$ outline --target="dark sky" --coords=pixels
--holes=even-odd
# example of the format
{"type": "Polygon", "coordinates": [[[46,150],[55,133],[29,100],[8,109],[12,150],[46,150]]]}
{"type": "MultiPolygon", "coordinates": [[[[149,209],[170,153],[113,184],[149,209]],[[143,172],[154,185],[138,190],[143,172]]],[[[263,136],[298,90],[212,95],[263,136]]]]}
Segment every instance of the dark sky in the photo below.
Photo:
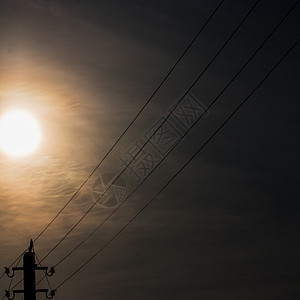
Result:
{"type": "MultiPolygon", "coordinates": [[[[55,298],[64,300],[95,299],[300,299],[299,186],[299,99],[297,91],[299,84],[299,45],[293,50],[242,108],[220,132],[158,197],[106,248],[87,265],[59,289],[55,298]]],[[[83,1],[0,0],[0,115],[12,108],[26,109],[34,114],[40,124],[43,135],[42,143],[36,152],[30,156],[16,159],[0,153],[0,228],[1,232],[0,267],[8,266],[28,245],[30,238],[35,238],[69,199],[107,152],[147,100],[220,1],[197,0],[83,1]]],[[[42,259],[94,202],[102,179],[105,183],[122,170],[121,158],[128,157],[128,151],[145,140],[145,135],[161,118],[166,116],[174,104],[187,90],[248,12],[255,1],[226,0],[167,81],[123,138],[70,204],[34,245],[38,258],[42,259]]],[[[58,267],[50,282],[54,288],[58,285],[99,249],[141,209],[210,136],[235,108],[254,88],[299,37],[299,4],[247,67],[184,139],[145,182],[96,233],[58,267]]],[[[258,47],[296,1],[279,1],[261,0],[215,61],[191,91],[197,104],[206,108],[258,47]]],[[[116,196],[111,192],[106,195],[106,203],[97,204],[82,222],[42,263],[48,266],[54,265],[92,231],[114,209],[116,196]]],[[[128,195],[138,184],[138,177],[126,171],[114,186],[114,193],[119,188],[128,195]]],[[[9,280],[5,277],[0,280],[1,294],[8,287],[9,280]]],[[[152,147],[145,147],[149,154],[154,155],[152,147]]]]}

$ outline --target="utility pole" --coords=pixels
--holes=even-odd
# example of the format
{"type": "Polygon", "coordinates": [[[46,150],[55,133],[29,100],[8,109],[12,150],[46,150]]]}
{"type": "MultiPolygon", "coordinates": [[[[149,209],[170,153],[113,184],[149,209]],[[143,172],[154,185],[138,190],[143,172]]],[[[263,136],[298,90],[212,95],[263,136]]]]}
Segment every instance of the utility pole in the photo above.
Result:
{"type": "Polygon", "coordinates": [[[55,294],[55,290],[51,290],[48,296],[49,289],[36,289],[36,278],[35,274],[36,270],[43,270],[46,276],[52,276],[55,272],[54,267],[50,268],[50,272],[48,274],[48,267],[38,267],[35,262],[35,254],[33,246],[33,242],[31,239],[29,249],[24,253],[23,258],[23,267],[12,267],[12,276],[9,268],[5,268],[5,272],[9,278],[14,277],[16,271],[23,270],[23,274],[24,290],[13,290],[13,297],[11,297],[11,292],[7,290],[5,295],[9,300],[13,300],[16,294],[24,294],[24,300],[36,300],[36,293],[45,293],[47,299],[52,299],[55,294]]]}

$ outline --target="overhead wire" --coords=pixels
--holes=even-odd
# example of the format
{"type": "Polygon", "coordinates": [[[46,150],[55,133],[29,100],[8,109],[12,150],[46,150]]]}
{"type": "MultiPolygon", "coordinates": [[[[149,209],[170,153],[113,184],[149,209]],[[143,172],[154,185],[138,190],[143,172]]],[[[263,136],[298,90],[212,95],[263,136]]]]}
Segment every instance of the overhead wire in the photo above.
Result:
{"type": "Polygon", "coordinates": [[[230,35],[222,46],[219,50],[204,69],[197,77],[189,88],[184,94],[181,98],[171,110],[167,116],[157,129],[150,136],[145,143],[134,156],[130,162],[127,165],[104,191],[97,201],[94,202],[82,216],[67,232],[51,249],[41,260],[42,263],[64,240],[81,222],[89,213],[95,206],[99,201],[101,197],[103,197],[110,188],[120,177],[141,152],[145,147],[151,139],[158,131],[168,119],[174,111],[177,108],[181,101],[196,84],[213,63],[222,51],[230,41],[252,12],[261,0],[257,0],[251,7],[250,9],[242,20],[230,35]]]}
{"type": "Polygon", "coordinates": [[[218,94],[205,110],[202,113],[195,122],[186,132],[172,147],[162,159],[140,183],[124,200],[121,204],[117,207],[107,216],[101,221],[99,225],[67,254],[60,261],[56,263],[54,267],[56,267],[62,263],[65,260],[73,253],[85,242],[110,218],[116,211],[120,209],[125,202],[134,194],[151,175],[158,167],[170,154],[192,129],[209,110],[217,101],[228,88],[259,52],[280,26],[287,18],[290,14],[295,8],[299,1],[297,1],[288,11],[265,38],[264,40],[233,77],[218,94]]]}
{"type": "MultiPolygon", "coordinates": [[[[22,283],[23,279],[20,279],[9,291],[13,290],[14,289],[21,283],[22,283]]],[[[1,300],[5,299],[6,298],[5,294],[1,300]]]]}
{"type": "MultiPolygon", "coordinates": [[[[44,272],[45,276],[42,278],[46,278],[48,286],[51,292],[52,289],[49,279],[47,275],[47,271],[45,269],[44,272]]],[[[35,255],[39,265],[41,266],[41,264],[40,260],[39,260],[37,255],[35,251],[35,255]]],[[[36,284],[36,286],[38,285],[40,281],[36,284]]]]}
{"type": "MultiPolygon", "coordinates": [[[[23,253],[16,258],[9,266],[8,268],[10,268],[21,258],[22,258],[23,255],[26,251],[27,250],[23,251],[23,253]]],[[[6,272],[3,272],[0,277],[0,280],[4,277],[5,273],[6,272]]]]}
{"type": "MultiPolygon", "coordinates": [[[[14,276],[10,278],[10,280],[9,285],[7,290],[10,291],[11,291],[12,288],[11,287],[12,284],[14,279],[14,276]]],[[[18,267],[20,263],[22,256],[18,259],[17,265],[16,263],[16,267],[18,267]]],[[[2,298],[2,300],[6,298],[5,294],[2,298]]],[[[22,280],[21,281],[17,283],[17,285],[20,284],[22,280]]]]}
{"type": "Polygon", "coordinates": [[[113,237],[98,250],[85,262],[65,279],[58,285],[57,284],[56,291],[61,287],[73,277],[100,253],[128,227],[151,203],[155,200],[174,179],[182,172],[199,153],[221,130],[231,119],[257,90],[273,72],[288,55],[296,46],[299,41],[299,37],[288,50],[277,62],[272,68],[264,77],[259,83],[248,95],[234,110],[225,120],[214,132],[202,145],[182,167],[170,178],[153,198],[140,210],[136,213],[134,217],[130,219],[122,229],[117,232],[113,237]]]}
{"type": "Polygon", "coordinates": [[[130,123],[115,142],[97,165],[72,196],[65,204],[49,223],[33,241],[37,241],[41,236],[49,227],[67,206],[74,198],[93,175],[112,151],[127,132],[145,109],[150,102],[154,97],[162,86],[170,76],[174,70],[189,50],[197,39],[198,37],[223,3],[226,0],[222,0],[217,6],[209,17],[200,29],[186,48],[169,71],[165,76],[158,86],[151,95],[130,123]]]}
{"type": "MultiPolygon", "coordinates": [[[[21,281],[16,284],[17,286],[21,281]]],[[[298,0],[296,4],[299,2],[298,0]]],[[[281,24],[283,21],[282,19],[281,24]]],[[[154,196],[156,197],[159,195],[154,196]]],[[[59,264],[58,262],[57,266],[59,264]]],[[[277,27],[279,26],[278,24],[277,27]]],[[[176,177],[178,174],[175,176],[176,177]]],[[[163,190],[165,187],[164,185],[164,187],[163,190]]],[[[2,274],[2,276],[1,279],[3,276],[2,274]]],[[[2,299],[4,299],[3,297],[2,299]]],[[[297,42],[298,42],[298,41],[297,40],[297,42]]],[[[265,42],[264,41],[264,43],[265,43],[265,42]]],[[[225,125],[225,124],[224,123],[224,125],[225,125]]],[[[153,198],[153,200],[154,200],[154,199],[153,198]]],[[[151,199],[151,201],[152,201],[152,200],[151,199]]],[[[118,208],[119,208],[119,207],[118,206],[118,208]]],[[[125,229],[125,228],[124,227],[124,229],[125,229]]],[[[75,275],[75,274],[74,273],[74,275],[75,275]]]]}
{"type": "MultiPolygon", "coordinates": [[[[11,286],[13,282],[14,276],[13,276],[10,281],[8,288],[9,291],[11,288],[11,286]]],[[[17,268],[19,265],[21,260],[21,256],[16,265],[17,268]]]]}
{"type": "MultiPolygon", "coordinates": [[[[13,276],[10,281],[9,288],[8,286],[8,291],[11,291],[21,283],[22,283],[23,279],[20,279],[11,289],[12,282],[14,278],[13,276]]],[[[52,288],[49,280],[45,270],[44,269],[45,277],[41,278],[44,279],[46,277],[49,289],[52,290],[52,288]]],[[[35,255],[36,260],[37,258],[38,265],[41,265],[41,263],[38,258],[37,254],[34,248],[34,245],[33,247],[35,255]]],[[[18,266],[21,260],[22,256],[19,259],[19,260],[16,266],[18,266]]],[[[7,297],[4,295],[2,299],[3,300],[7,297]]],[[[25,298],[23,296],[22,300],[25,298]]],[[[37,287],[37,284],[36,285],[37,287]]]]}
{"type": "MultiPolygon", "coordinates": [[[[181,54],[172,67],[164,77],[160,83],[133,119],[130,123],[111,147],[98,164],[92,171],[89,175],[83,182],[76,191],[71,197],[63,206],[58,212],[37,236],[34,240],[35,243],[44,233],[58,217],[63,211],[77,195],[83,187],[93,175],[112,151],[138,118],[145,109],[146,107],[154,97],[170,76],[192,46],[219,9],[225,0],[221,0],[216,7],[212,12],[208,18],[203,24],[199,30],[181,54]]],[[[22,254],[15,259],[13,263],[11,263],[9,267],[10,267],[24,254],[25,250],[22,254]]],[[[4,276],[5,274],[4,271],[0,277],[0,281],[4,276]]]]}

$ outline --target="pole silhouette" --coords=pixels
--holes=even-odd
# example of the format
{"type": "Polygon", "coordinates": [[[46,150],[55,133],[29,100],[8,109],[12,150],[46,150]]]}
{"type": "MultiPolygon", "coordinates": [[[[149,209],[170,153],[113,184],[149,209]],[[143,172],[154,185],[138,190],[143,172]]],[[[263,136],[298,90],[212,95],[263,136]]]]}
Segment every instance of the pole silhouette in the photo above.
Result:
{"type": "Polygon", "coordinates": [[[5,293],[6,298],[10,300],[14,299],[16,294],[24,294],[24,300],[36,300],[36,293],[45,293],[47,299],[52,299],[55,294],[55,290],[51,290],[49,294],[49,289],[36,289],[36,270],[43,270],[46,276],[52,276],[55,272],[53,267],[50,268],[50,272],[48,272],[48,267],[38,267],[35,261],[35,254],[33,245],[33,241],[31,240],[28,250],[24,253],[23,258],[23,267],[12,267],[12,275],[9,268],[5,268],[5,272],[7,276],[11,278],[15,276],[15,271],[23,271],[23,279],[24,285],[23,283],[24,290],[13,290],[11,295],[11,291],[6,290],[5,293]]]}

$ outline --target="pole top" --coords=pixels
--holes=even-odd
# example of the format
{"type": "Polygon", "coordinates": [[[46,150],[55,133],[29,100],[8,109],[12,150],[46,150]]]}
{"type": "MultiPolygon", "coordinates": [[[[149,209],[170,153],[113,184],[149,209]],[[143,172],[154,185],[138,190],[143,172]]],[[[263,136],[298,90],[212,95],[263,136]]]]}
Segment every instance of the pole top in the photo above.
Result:
{"type": "Polygon", "coordinates": [[[28,247],[28,252],[33,252],[33,242],[31,238],[29,248],[28,247]]]}

